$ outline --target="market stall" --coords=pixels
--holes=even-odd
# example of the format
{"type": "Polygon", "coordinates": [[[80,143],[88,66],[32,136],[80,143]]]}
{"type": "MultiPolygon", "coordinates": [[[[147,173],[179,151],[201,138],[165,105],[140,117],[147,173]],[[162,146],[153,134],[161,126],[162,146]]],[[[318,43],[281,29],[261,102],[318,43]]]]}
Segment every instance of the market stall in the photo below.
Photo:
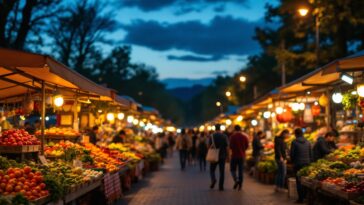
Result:
{"type": "Polygon", "coordinates": [[[48,202],[67,203],[83,200],[92,192],[102,192],[106,202],[111,202],[121,197],[123,189],[126,183],[130,184],[134,177],[140,177],[144,167],[144,160],[152,158],[159,162],[155,150],[148,143],[142,140],[146,138],[143,130],[148,130],[152,127],[144,128],[149,121],[143,122],[135,102],[127,97],[116,95],[114,91],[99,85],[91,81],[48,56],[5,49],[0,49],[0,105],[1,109],[0,132],[0,179],[2,183],[0,190],[1,195],[0,200],[7,201],[11,204],[13,200],[29,200],[37,204],[43,204],[48,202]],[[90,139],[90,128],[96,125],[102,125],[104,135],[111,140],[119,129],[138,129],[140,133],[130,132],[133,136],[125,143],[112,143],[97,136],[97,145],[89,143],[90,139]],[[35,115],[35,127],[28,126],[35,115]],[[122,181],[125,175],[130,178],[129,182],[122,181]],[[33,155],[26,160],[24,156],[29,153],[33,155]]]}

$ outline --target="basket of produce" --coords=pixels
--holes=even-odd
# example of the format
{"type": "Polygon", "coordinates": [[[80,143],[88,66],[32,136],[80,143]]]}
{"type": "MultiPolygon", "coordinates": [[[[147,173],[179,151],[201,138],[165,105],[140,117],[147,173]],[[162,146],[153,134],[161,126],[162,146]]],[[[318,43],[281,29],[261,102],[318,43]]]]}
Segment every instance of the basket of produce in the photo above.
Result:
{"type": "Polygon", "coordinates": [[[22,153],[33,152],[37,152],[39,151],[40,141],[35,137],[24,130],[23,129],[17,130],[18,129],[14,129],[12,130],[8,130],[3,132],[0,136],[0,153],[22,153]]]}

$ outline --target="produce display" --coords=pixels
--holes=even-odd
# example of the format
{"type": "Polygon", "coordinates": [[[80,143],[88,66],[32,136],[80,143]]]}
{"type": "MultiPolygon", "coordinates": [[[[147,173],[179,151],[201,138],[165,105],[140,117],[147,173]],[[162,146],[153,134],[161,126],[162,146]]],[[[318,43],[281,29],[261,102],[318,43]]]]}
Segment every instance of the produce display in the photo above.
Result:
{"type": "Polygon", "coordinates": [[[40,142],[35,136],[31,135],[26,131],[23,129],[12,129],[10,130],[4,131],[0,136],[0,146],[14,146],[33,145],[38,145],[41,143],[40,142]]]}
{"type": "Polygon", "coordinates": [[[355,195],[346,195],[349,197],[354,196],[364,195],[364,165],[361,161],[364,157],[364,148],[357,146],[350,145],[348,146],[344,146],[330,154],[324,159],[319,160],[300,170],[298,174],[303,177],[313,180],[315,180],[321,184],[323,189],[327,189],[335,192],[342,192],[355,195]]]}
{"type": "Polygon", "coordinates": [[[94,161],[95,162],[91,165],[88,165],[87,168],[95,168],[106,169],[106,171],[111,172],[113,172],[119,170],[120,166],[124,164],[123,162],[118,159],[112,157],[109,153],[105,153],[102,149],[90,143],[86,144],[83,144],[86,150],[90,151],[90,154],[94,161]]]}
{"type": "Polygon", "coordinates": [[[0,189],[0,193],[5,196],[10,195],[15,195],[19,193],[25,196],[29,201],[34,201],[40,198],[48,196],[50,192],[46,188],[46,184],[44,183],[44,179],[42,173],[37,171],[37,172],[33,171],[31,167],[27,166],[22,168],[10,167],[6,171],[0,170],[0,182],[1,180],[0,189]]]}
{"type": "MultiPolygon", "coordinates": [[[[45,135],[58,136],[66,136],[75,137],[80,135],[80,133],[79,132],[74,130],[71,128],[62,128],[55,127],[47,129],[43,132],[45,132],[45,135]]],[[[37,130],[36,135],[40,135],[41,134],[39,130],[38,132],[37,130]]]]}

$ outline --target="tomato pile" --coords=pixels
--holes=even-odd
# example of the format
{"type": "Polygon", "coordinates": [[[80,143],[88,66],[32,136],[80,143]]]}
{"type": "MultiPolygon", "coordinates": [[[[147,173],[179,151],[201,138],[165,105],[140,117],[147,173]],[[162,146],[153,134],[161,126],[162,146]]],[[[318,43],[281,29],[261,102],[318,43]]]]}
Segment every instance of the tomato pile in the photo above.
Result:
{"type": "Polygon", "coordinates": [[[31,135],[26,131],[23,129],[11,129],[13,130],[4,131],[0,137],[0,146],[13,146],[32,145],[38,145],[41,143],[40,142],[35,136],[31,135]]]}
{"type": "Polygon", "coordinates": [[[33,201],[39,198],[44,197],[49,195],[49,193],[46,189],[46,185],[43,181],[43,177],[41,173],[32,171],[31,167],[26,166],[23,168],[10,168],[5,172],[0,169],[0,195],[14,195],[20,193],[26,197],[29,200],[33,201]]]}

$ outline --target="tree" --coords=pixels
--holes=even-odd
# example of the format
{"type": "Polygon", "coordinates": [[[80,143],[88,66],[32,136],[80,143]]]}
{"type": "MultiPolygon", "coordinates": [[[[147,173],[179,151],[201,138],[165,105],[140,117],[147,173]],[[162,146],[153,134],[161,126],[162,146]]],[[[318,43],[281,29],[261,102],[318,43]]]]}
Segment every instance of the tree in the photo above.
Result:
{"type": "Polygon", "coordinates": [[[64,14],[60,15],[54,20],[53,25],[49,30],[49,34],[53,41],[54,49],[58,55],[58,57],[62,62],[78,71],[82,74],[88,75],[90,72],[90,65],[86,65],[95,55],[99,55],[97,45],[111,42],[105,37],[107,33],[114,32],[117,28],[117,23],[112,17],[109,11],[105,11],[105,6],[98,1],[93,2],[86,0],[82,0],[67,8],[66,12],[64,14]]]}
{"type": "Polygon", "coordinates": [[[0,2],[0,46],[3,47],[19,49],[31,49],[33,45],[35,48],[42,44],[43,34],[46,28],[46,25],[49,20],[58,13],[62,12],[61,4],[62,0],[4,0],[0,2]],[[30,46],[26,44],[32,44],[30,46]]]}

